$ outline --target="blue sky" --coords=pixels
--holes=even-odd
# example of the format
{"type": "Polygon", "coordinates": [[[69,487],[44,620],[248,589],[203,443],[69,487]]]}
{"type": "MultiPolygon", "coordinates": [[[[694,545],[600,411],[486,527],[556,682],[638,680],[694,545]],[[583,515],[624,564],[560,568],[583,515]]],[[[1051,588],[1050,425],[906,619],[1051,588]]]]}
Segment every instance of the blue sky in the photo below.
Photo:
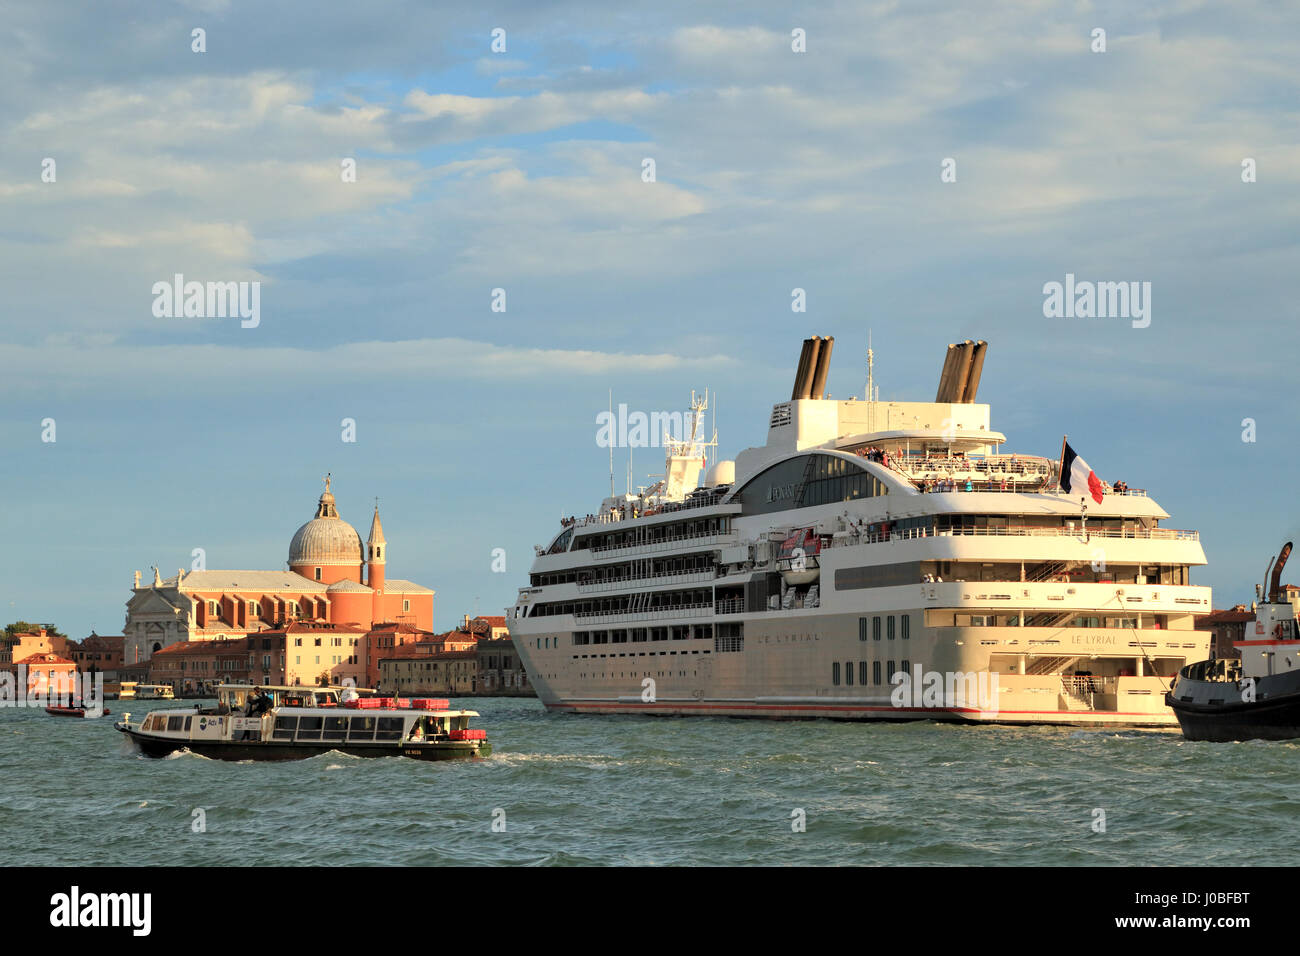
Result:
{"type": "MultiPolygon", "coordinates": [[[[980,337],[991,343],[980,395],[1015,451],[1055,456],[1062,432],[1104,477],[1148,488],[1180,527],[1201,529],[1210,565],[1192,579],[1214,587],[1216,606],[1247,599],[1271,552],[1300,531],[1296,494],[1296,303],[1300,74],[1292,54],[1300,13],[1272,3],[960,4],[832,3],[791,13],[784,4],[385,3],[357,5],[101,2],[71,18],[44,3],[10,3],[0,37],[0,514],[0,615],[54,622],[70,633],[119,633],[133,570],[189,568],[193,548],[205,548],[209,567],[282,568],[293,531],[311,517],[324,473],[332,472],[341,515],[364,531],[377,495],[391,549],[389,573],[436,588],[439,628],[466,612],[501,613],[561,514],[593,511],[608,486],[607,453],[594,439],[609,387],[634,410],[679,410],[692,389],[716,389],[722,454],[763,441],[770,404],[787,397],[802,338],[836,336],[829,392],[861,395],[869,331],[883,398],[930,400],[947,342],[980,337]],[[1065,277],[1152,282],[1152,325],[1138,330],[1122,319],[1044,319],[1042,286],[1065,277]],[[194,280],[262,282],[262,323],[153,317],[151,286],[179,272],[194,280]],[[342,158],[358,160],[358,182],[340,181],[342,158]],[[792,288],[807,290],[808,312],[790,312],[792,288]],[[957,182],[939,182],[944,157],[957,159],[957,182]],[[207,53],[190,52],[192,28],[206,29],[207,53]],[[1089,51],[1093,28],[1107,30],[1106,53],[1089,51]],[[507,312],[490,311],[491,289],[506,289],[507,312]],[[506,549],[507,573],[491,573],[492,549],[506,549]],[[793,28],[807,31],[807,53],[790,51],[793,28]],[[656,159],[657,182],[641,182],[642,158],[656,159]],[[1241,182],[1243,158],[1256,159],[1258,182],[1241,182]],[[341,441],[342,418],[357,420],[357,442],[341,441]],[[56,159],[57,181],[40,181],[43,158],[56,159]],[[40,441],[44,418],[56,420],[57,442],[40,441]],[[1242,442],[1242,419],[1257,421],[1257,441],[1242,442]],[[506,30],[506,53],[489,50],[496,27],[506,30]]],[[[641,482],[661,464],[657,450],[639,449],[632,465],[641,482]]]]}

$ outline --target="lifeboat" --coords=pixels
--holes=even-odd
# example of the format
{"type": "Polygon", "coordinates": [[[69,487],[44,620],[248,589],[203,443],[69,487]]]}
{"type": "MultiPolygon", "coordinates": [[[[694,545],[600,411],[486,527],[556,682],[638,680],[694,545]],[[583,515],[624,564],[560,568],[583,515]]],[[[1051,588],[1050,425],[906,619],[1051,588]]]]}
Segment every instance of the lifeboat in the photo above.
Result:
{"type": "Polygon", "coordinates": [[[778,551],[777,566],[787,586],[808,584],[818,580],[820,575],[819,557],[822,546],[821,538],[812,527],[794,530],[782,543],[778,551]]]}

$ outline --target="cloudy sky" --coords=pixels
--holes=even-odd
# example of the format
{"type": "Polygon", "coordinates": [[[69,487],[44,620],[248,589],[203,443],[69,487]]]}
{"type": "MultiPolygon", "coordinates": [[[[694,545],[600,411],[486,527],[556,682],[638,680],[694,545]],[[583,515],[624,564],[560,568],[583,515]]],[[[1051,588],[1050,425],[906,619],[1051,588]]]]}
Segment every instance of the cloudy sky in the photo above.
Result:
{"type": "MultiPolygon", "coordinates": [[[[777,3],[374,2],[97,2],[71,15],[54,4],[13,0],[0,24],[0,290],[0,582],[6,617],[53,622],[74,635],[120,632],[133,570],[188,568],[198,547],[212,568],[279,568],[331,471],[341,513],[364,533],[378,496],[390,545],[389,573],[436,588],[439,628],[467,612],[502,613],[561,514],[593,511],[608,488],[608,452],[597,446],[595,419],[608,397],[645,411],[681,409],[693,389],[715,388],[722,455],[762,441],[771,404],[787,398],[802,337],[835,335],[830,393],[861,396],[869,332],[883,399],[932,400],[947,342],[979,337],[991,342],[980,395],[1014,451],[1055,456],[1062,432],[1103,476],[1150,489],[1178,527],[1201,529],[1210,564],[1192,580],[1214,586],[1216,606],[1247,599],[1271,552],[1300,531],[1296,414],[1300,73],[1294,54],[1300,14],[1282,3],[825,3],[796,11],[777,3]],[[1043,285],[1065,278],[1152,283],[1152,320],[1044,318],[1043,285]],[[188,280],[261,282],[260,320],[156,317],[152,286],[179,273],[188,280]],[[507,573],[491,572],[492,549],[506,549],[507,573]],[[793,288],[806,289],[807,312],[791,312],[793,288]],[[940,181],[944,158],[956,160],[956,182],[940,181]],[[356,420],[356,442],[343,442],[343,419],[356,420]],[[492,311],[492,290],[505,289],[506,311],[492,311]],[[1244,159],[1254,159],[1257,182],[1242,182],[1244,159]],[[1256,421],[1257,441],[1241,440],[1245,418],[1256,421]]],[[[640,448],[630,464],[640,485],[663,463],[658,450],[640,448]]]]}

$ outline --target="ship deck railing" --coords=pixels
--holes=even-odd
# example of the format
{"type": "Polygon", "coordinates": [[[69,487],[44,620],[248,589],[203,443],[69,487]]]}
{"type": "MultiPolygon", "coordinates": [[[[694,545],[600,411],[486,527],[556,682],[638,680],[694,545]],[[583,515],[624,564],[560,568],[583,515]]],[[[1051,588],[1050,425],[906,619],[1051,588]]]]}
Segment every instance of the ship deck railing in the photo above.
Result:
{"type": "Polygon", "coordinates": [[[574,614],[575,620],[588,624],[611,623],[633,619],[658,620],[667,620],[702,616],[712,611],[712,602],[664,608],[654,608],[632,609],[621,611],[580,612],[574,614]]]}
{"type": "Polygon", "coordinates": [[[623,556],[623,552],[630,554],[669,550],[684,543],[703,544],[720,544],[733,543],[736,539],[736,532],[708,532],[685,535],[679,535],[650,542],[632,542],[634,543],[594,547],[590,549],[593,555],[601,558],[623,556]]]}
{"type": "Polygon", "coordinates": [[[717,575],[712,569],[702,571],[690,572],[678,572],[656,575],[587,582],[576,582],[579,593],[586,593],[619,590],[650,584],[661,585],[687,583],[701,583],[713,581],[717,575]]]}
{"type": "Polygon", "coordinates": [[[923,528],[904,529],[885,533],[854,534],[850,533],[835,536],[823,547],[844,547],[932,537],[976,536],[1057,537],[1090,537],[1147,540],[1199,540],[1199,532],[1191,530],[1157,528],[1153,529],[1061,528],[1025,526],[1003,527],[969,527],[934,530],[923,528]]]}

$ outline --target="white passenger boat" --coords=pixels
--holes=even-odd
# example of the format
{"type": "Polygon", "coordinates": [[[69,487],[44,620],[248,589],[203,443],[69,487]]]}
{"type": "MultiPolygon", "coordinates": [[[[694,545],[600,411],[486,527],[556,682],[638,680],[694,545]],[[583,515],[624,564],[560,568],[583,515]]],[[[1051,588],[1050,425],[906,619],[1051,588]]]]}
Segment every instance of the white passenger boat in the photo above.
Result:
{"type": "Polygon", "coordinates": [[[1061,490],[1056,459],[1006,452],[1006,436],[991,429],[989,405],[974,402],[987,350],[984,342],[950,345],[935,402],[879,401],[872,388],[873,353],[864,400],[823,398],[833,339],[805,340],[791,398],[772,407],[765,444],[706,467],[702,401],[694,400],[682,436],[666,443],[665,476],[645,493],[606,497],[596,513],[565,522],[539,552],[509,617],[510,631],[535,689],[548,708],[574,712],[870,719],[934,719],[1087,725],[1177,726],[1163,696],[1182,666],[1208,656],[1209,634],[1193,624],[1210,610],[1210,588],[1191,585],[1191,570],[1206,563],[1197,532],[1164,527],[1168,514],[1144,490],[1105,484],[1101,503],[1061,490]]]}
{"type": "Polygon", "coordinates": [[[449,709],[447,700],[362,697],[345,701],[345,688],[232,685],[218,685],[216,707],[155,710],[134,724],[129,713],[114,726],[129,737],[146,756],[159,757],[184,749],[208,757],[229,760],[273,760],[300,759],[333,751],[364,757],[401,756],[430,760],[488,756],[492,751],[484,730],[468,728],[469,719],[479,716],[476,711],[449,709]]]}

